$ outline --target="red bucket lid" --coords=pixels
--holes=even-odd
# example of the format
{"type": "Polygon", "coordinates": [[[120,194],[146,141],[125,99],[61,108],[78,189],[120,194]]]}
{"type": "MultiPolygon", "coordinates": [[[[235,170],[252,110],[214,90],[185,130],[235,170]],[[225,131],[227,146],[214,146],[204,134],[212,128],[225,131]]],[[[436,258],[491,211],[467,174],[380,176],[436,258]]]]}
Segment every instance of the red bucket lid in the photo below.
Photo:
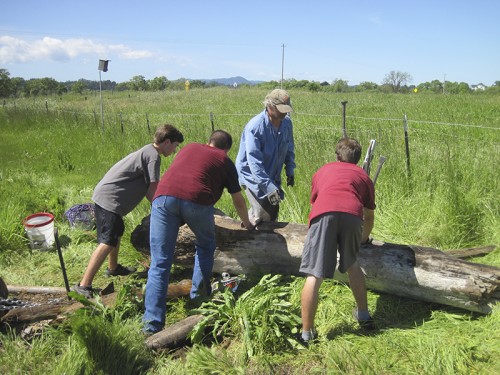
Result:
{"type": "Polygon", "coordinates": [[[24,223],[25,226],[31,228],[44,226],[50,223],[54,220],[54,218],[53,214],[49,213],[37,213],[35,214],[29,215],[29,216],[25,218],[24,223]],[[35,218],[43,218],[47,219],[43,221],[38,223],[34,224],[29,223],[30,220],[35,218]]]}

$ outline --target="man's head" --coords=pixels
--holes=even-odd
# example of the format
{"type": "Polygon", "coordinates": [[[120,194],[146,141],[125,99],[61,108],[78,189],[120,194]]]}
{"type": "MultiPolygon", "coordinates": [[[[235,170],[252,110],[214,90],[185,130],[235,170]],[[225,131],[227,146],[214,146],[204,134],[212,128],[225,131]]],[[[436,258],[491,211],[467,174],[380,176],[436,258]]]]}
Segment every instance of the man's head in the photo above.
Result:
{"type": "Polygon", "coordinates": [[[220,149],[226,151],[226,152],[230,150],[232,146],[232,136],[228,133],[226,131],[220,130],[215,130],[211,135],[208,143],[209,145],[220,149]]]}
{"type": "Polygon", "coordinates": [[[172,125],[166,124],[157,128],[154,137],[153,141],[155,146],[159,153],[165,156],[168,156],[176,151],[177,146],[184,141],[183,134],[176,128],[172,125]]]}
{"type": "Polygon", "coordinates": [[[335,152],[338,161],[346,162],[356,164],[359,162],[361,155],[362,147],[356,139],[348,138],[343,138],[337,143],[335,152]]]}
{"type": "Polygon", "coordinates": [[[265,99],[264,103],[267,108],[272,107],[276,108],[280,113],[285,114],[293,111],[290,100],[290,95],[286,90],[280,89],[275,89],[268,94],[265,99]]]}

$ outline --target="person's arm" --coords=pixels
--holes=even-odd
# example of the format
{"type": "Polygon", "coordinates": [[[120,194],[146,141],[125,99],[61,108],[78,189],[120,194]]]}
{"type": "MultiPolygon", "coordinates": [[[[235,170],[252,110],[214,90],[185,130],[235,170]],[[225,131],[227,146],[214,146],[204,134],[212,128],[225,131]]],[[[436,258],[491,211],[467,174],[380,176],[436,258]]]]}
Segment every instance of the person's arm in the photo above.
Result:
{"type": "Polygon", "coordinates": [[[265,147],[266,140],[265,139],[265,135],[258,130],[252,131],[250,127],[246,126],[244,131],[245,133],[245,147],[248,166],[252,175],[252,179],[256,182],[260,190],[265,191],[267,195],[272,193],[279,188],[272,182],[264,162],[264,153],[260,150],[265,147]]]}
{"type": "Polygon", "coordinates": [[[246,202],[241,192],[241,191],[231,194],[232,200],[233,200],[233,204],[236,209],[238,215],[241,219],[246,229],[250,230],[254,229],[254,227],[251,223],[248,216],[248,211],[247,207],[246,202]]]}
{"type": "Polygon", "coordinates": [[[146,194],[146,198],[151,202],[155,194],[158,184],[158,182],[151,182],[149,186],[148,190],[146,194]]]}
{"type": "Polygon", "coordinates": [[[374,210],[364,208],[363,211],[363,230],[361,242],[363,244],[367,243],[369,239],[369,236],[374,226],[374,210]]]}
{"type": "MultiPolygon", "coordinates": [[[[288,177],[292,177],[292,182],[291,186],[295,185],[294,184],[294,171],[296,167],[295,160],[295,151],[293,131],[293,127],[290,119],[290,129],[288,141],[288,147],[287,152],[284,163],[285,164],[285,168],[286,176],[288,177]]],[[[288,180],[287,183],[288,185],[288,180]]]]}

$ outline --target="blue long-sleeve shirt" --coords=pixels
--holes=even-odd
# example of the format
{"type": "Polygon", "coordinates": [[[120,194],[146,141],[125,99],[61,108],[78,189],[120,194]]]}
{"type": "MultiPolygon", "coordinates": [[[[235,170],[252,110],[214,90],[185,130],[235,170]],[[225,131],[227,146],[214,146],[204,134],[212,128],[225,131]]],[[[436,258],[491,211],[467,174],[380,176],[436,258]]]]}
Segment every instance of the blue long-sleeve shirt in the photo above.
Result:
{"type": "Polygon", "coordinates": [[[284,165],[287,177],[294,175],[295,161],[293,130],[292,121],[288,116],[283,119],[278,130],[275,129],[269,119],[266,110],[252,118],[245,127],[241,137],[240,146],[236,161],[236,166],[238,173],[240,185],[247,187],[257,198],[262,199],[279,188],[281,197],[283,200],[283,193],[281,189],[281,173],[284,165]]]}

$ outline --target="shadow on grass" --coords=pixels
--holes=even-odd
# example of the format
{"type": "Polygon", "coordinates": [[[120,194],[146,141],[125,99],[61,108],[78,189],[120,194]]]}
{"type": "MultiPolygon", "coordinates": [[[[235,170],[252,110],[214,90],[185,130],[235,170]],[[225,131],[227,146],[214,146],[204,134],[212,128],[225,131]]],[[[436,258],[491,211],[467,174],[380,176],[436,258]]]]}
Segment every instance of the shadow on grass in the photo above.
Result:
{"type": "Polygon", "coordinates": [[[375,322],[376,330],[368,331],[359,327],[354,321],[343,323],[328,331],[326,336],[330,340],[342,335],[348,334],[352,334],[368,336],[374,336],[390,328],[401,329],[413,329],[432,319],[433,312],[444,312],[466,316],[470,319],[475,320],[483,316],[482,314],[476,313],[453,307],[440,304],[422,301],[381,293],[378,297],[375,310],[371,314],[375,322]]]}

